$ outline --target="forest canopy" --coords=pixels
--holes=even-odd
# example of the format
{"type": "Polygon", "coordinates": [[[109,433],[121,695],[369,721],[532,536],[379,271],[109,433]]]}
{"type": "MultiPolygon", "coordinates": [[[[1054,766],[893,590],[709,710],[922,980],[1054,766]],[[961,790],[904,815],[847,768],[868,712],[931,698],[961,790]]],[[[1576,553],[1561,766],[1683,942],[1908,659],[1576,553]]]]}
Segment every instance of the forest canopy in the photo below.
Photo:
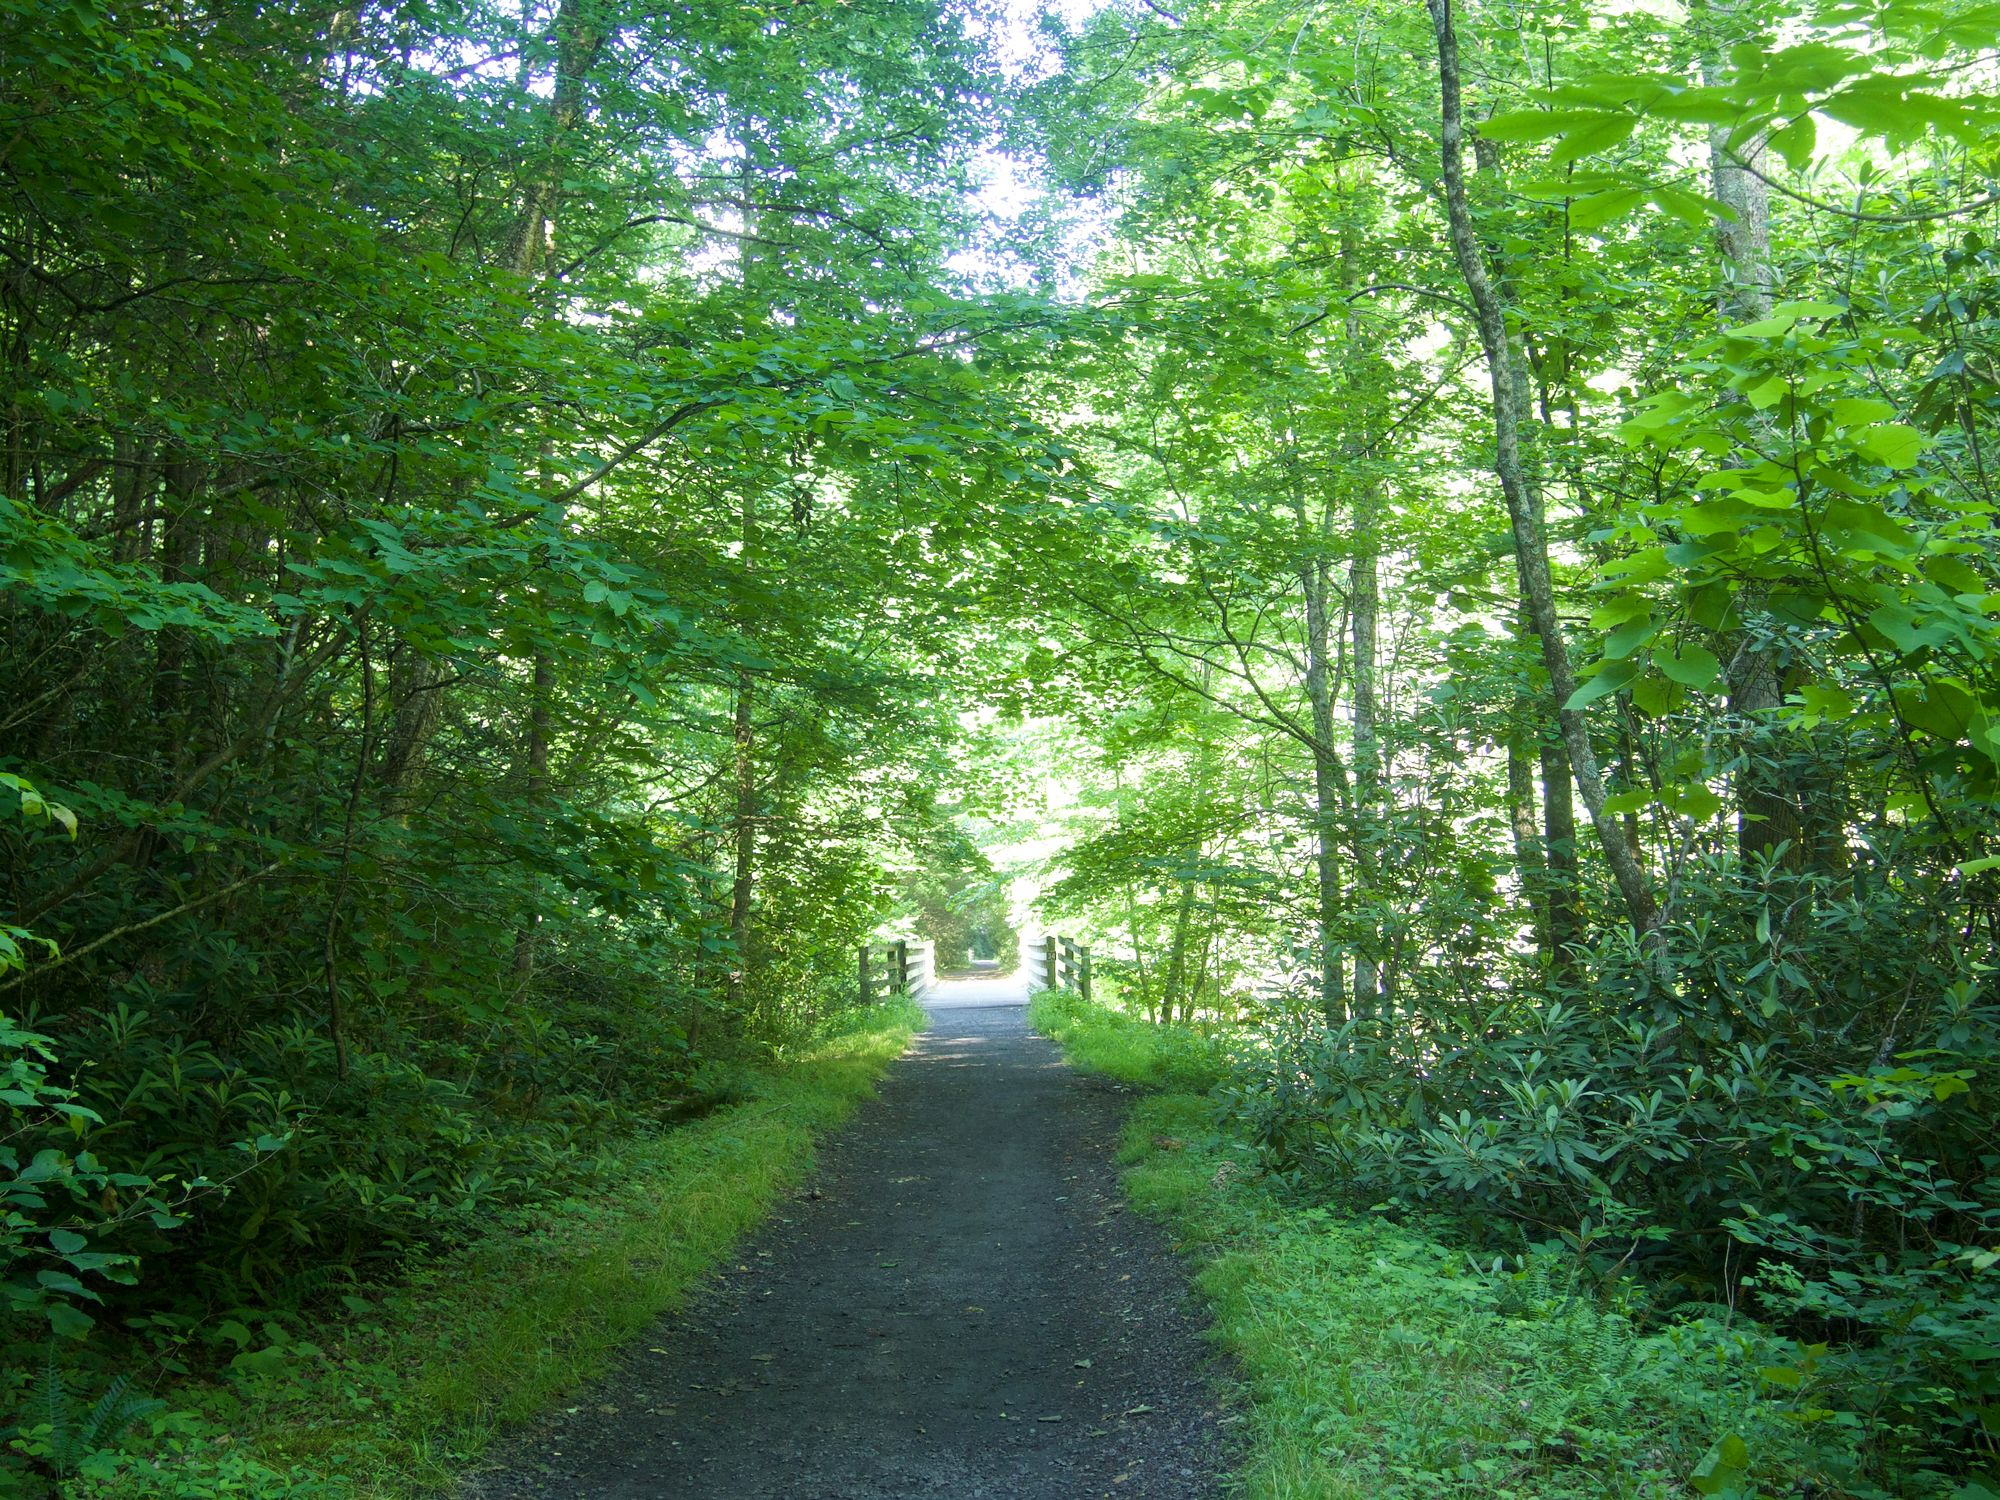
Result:
{"type": "Polygon", "coordinates": [[[990,833],[1058,778],[1075,793],[1063,849],[1037,864],[1041,919],[1096,942],[1101,973],[1153,1022],[1228,1026],[1235,1051],[1224,1096],[1270,1170],[1317,1199],[1461,1218],[1496,1252],[1560,1243],[1607,1281],[1636,1276],[1672,1307],[1744,1308],[1792,1340],[1764,1385],[1811,1392],[1814,1493],[1965,1495],[2000,1426],[2000,1158],[1996,1158],[2000,561],[1992,471],[2000,424],[2000,6],[1944,1],[1117,3],[1050,14],[937,0],[642,6],[611,0],[316,7],[0,0],[0,632],[0,1058],[0,1293],[10,1341],[213,1365],[218,1308],[306,1308],[591,1184],[614,1140],[669,1129],[728,1095],[735,1062],[784,1058],[855,1006],[855,946],[911,924],[1012,955],[990,833]]]}

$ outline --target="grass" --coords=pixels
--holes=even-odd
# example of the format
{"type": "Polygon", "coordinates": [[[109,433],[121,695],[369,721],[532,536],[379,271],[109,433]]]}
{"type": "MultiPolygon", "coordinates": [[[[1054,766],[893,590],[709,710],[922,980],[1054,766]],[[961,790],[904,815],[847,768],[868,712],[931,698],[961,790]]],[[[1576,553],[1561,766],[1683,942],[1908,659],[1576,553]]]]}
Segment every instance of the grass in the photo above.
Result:
{"type": "Polygon", "coordinates": [[[920,1007],[901,1001],[872,1010],[846,1030],[747,1080],[749,1098],[667,1133],[628,1142],[621,1151],[623,1188],[609,1196],[567,1200],[529,1226],[502,1227],[470,1246],[414,1270],[379,1299],[347,1298],[350,1317],[323,1344],[279,1345],[270,1372],[245,1371],[230,1387],[166,1393],[198,1409],[162,1423],[162,1456],[72,1483],[68,1496],[160,1500],[229,1495],[257,1497],[358,1496],[387,1500],[438,1494],[483,1457],[498,1432],[542,1412],[604,1371],[615,1353],[671,1310],[811,1171],[814,1136],[842,1123],[923,1023],[920,1007]]]}
{"type": "Polygon", "coordinates": [[[1227,1074],[1224,1030],[1187,1025],[1159,1026],[1133,1014],[1099,1004],[1088,1004],[1071,991],[1041,991],[1030,998],[1029,1024],[1061,1045],[1067,1057],[1079,1067],[1141,1087],[1188,1094],[1207,1093],[1227,1074]]]}
{"type": "Polygon", "coordinates": [[[1583,1284],[1570,1263],[1539,1258],[1501,1270],[1478,1269],[1446,1240],[1373,1214],[1350,1214],[1307,1202],[1256,1170],[1256,1155],[1208,1091],[1220,1073],[1219,1043],[1209,1034],[1182,1035],[1118,1011],[1051,995],[1032,1014],[1078,1066],[1171,1091],[1141,1098],[1128,1121],[1122,1152],[1130,1201],[1173,1230],[1241,1380],[1244,1463],[1239,1477],[1246,1500],[1580,1500],[1584,1497],[1657,1497],[1700,1494],[1842,1493],[1814,1441],[1811,1414],[1769,1398],[1757,1370],[1788,1361],[1760,1329],[1692,1320],[1646,1329],[1620,1301],[1625,1291],[1583,1284]]]}

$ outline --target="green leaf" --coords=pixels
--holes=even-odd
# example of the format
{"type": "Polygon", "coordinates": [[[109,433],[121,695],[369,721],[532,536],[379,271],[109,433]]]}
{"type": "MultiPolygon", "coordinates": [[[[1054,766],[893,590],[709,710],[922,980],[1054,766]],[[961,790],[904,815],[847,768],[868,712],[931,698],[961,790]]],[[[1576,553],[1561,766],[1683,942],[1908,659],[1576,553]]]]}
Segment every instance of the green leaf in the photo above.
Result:
{"type": "Polygon", "coordinates": [[[1722,810],[1723,802],[1705,783],[1691,782],[1662,788],[1661,801],[1669,810],[1698,822],[1704,822],[1713,817],[1722,810]]]}
{"type": "Polygon", "coordinates": [[[1689,1482],[1698,1493],[1708,1496],[1724,1495],[1737,1488],[1737,1481],[1747,1473],[1749,1459],[1747,1447],[1739,1437],[1729,1435],[1715,1444],[1690,1475],[1689,1482]]]}
{"type": "Polygon", "coordinates": [[[1900,471],[1914,465],[1926,445],[1926,440],[1916,429],[1900,423],[1884,423],[1863,430],[1855,435],[1856,446],[1866,456],[1887,468],[1900,471]]]}
{"type": "Polygon", "coordinates": [[[1607,635],[1604,647],[1604,656],[1615,659],[1629,657],[1657,633],[1658,624],[1649,617],[1644,617],[1627,622],[1607,635]]]}
{"type": "Polygon", "coordinates": [[[1617,692],[1637,676],[1637,663],[1627,660],[1605,662],[1591,679],[1576,689],[1563,706],[1566,711],[1578,710],[1597,700],[1617,692]]]}
{"type": "Polygon", "coordinates": [[[1715,214],[1715,208],[1710,200],[1678,188],[1662,184],[1654,187],[1649,194],[1652,202],[1663,211],[1689,227],[1706,230],[1715,214]]]}
{"type": "MultiPolygon", "coordinates": [[[[1621,144],[1630,137],[1638,123],[1638,116],[1622,112],[1603,115],[1579,124],[1566,134],[1550,156],[1550,166],[1560,166],[1621,144]]],[[[1643,189],[1634,191],[1637,200],[1643,200],[1645,193],[1643,189]]]]}
{"type": "Polygon", "coordinates": [[[1688,643],[1671,652],[1654,651],[1652,658],[1654,665],[1670,680],[1688,688],[1702,690],[1714,682],[1719,673],[1719,662],[1714,654],[1698,644],[1688,643]]]}
{"type": "Polygon", "coordinates": [[[1883,422],[1894,415],[1896,409],[1888,403],[1876,399],[1847,397],[1834,400],[1830,408],[1830,415],[1835,425],[1842,428],[1855,428],[1883,422]]]}
{"type": "Polygon", "coordinates": [[[1803,710],[1800,717],[1804,727],[1811,728],[1824,721],[1848,717],[1856,710],[1853,700],[1847,692],[1835,686],[1810,682],[1800,688],[1797,696],[1803,710]]]}
{"type": "Polygon", "coordinates": [[[1476,124],[1476,133],[1486,140],[1503,143],[1529,142],[1557,136],[1606,117],[1605,112],[1590,110],[1523,110],[1502,112],[1476,124]]]}
{"type": "Polygon", "coordinates": [[[53,1301],[46,1305],[45,1312],[54,1333],[60,1337],[81,1339],[87,1335],[95,1321],[91,1316],[65,1302],[53,1301]]]}
{"type": "Polygon", "coordinates": [[[1657,717],[1678,707],[1685,701],[1685,689],[1660,677],[1646,676],[1639,679],[1631,686],[1632,702],[1637,711],[1649,717],[1657,717]]]}
{"type": "Polygon", "coordinates": [[[1572,200],[1569,211],[1571,225],[1582,232],[1603,227],[1629,214],[1648,198],[1645,189],[1620,189],[1585,196],[1572,200]]]}

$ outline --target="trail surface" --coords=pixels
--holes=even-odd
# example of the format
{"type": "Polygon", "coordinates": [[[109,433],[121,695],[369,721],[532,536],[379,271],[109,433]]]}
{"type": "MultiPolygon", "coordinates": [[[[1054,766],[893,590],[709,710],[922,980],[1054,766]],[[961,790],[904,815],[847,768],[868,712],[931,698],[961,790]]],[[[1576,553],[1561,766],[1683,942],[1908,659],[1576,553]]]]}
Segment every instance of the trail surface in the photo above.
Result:
{"type": "Polygon", "coordinates": [[[1157,1229],[1125,1213],[1113,1161],[1120,1112],[1116,1090],[1070,1071],[1025,1022],[1025,995],[1013,979],[984,979],[939,985],[928,1030],[886,1077],[880,1097],[823,1150],[816,1179],[683,1316],[666,1321],[605,1383],[471,1488],[483,1500],[885,1500],[915,1497],[1059,1500],[1104,1495],[1198,1499],[1215,1494],[1224,1459],[1209,1366],[1180,1272],[1157,1229]]]}

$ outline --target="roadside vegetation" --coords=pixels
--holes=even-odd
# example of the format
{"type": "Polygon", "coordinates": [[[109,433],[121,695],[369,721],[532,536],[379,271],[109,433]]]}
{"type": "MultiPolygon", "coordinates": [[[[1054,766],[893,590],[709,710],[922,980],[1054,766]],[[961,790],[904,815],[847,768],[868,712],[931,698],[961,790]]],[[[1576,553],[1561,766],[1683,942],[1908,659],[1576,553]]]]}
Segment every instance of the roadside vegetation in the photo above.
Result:
{"type": "Polygon", "coordinates": [[[814,1137],[841,1124],[923,1023],[916,1003],[899,998],[847,1019],[762,1065],[733,1068],[713,1111],[688,1124],[616,1138],[602,1148],[597,1177],[583,1189],[531,1210],[497,1215],[484,1232],[454,1250],[414,1259],[397,1278],[342,1296],[337,1311],[248,1309],[218,1321],[213,1338],[231,1353],[226,1364],[156,1386],[99,1416],[94,1390],[64,1391],[48,1367],[38,1375],[27,1409],[48,1416],[15,1439],[16,1450],[66,1472],[66,1496],[127,1500],[368,1496],[386,1500],[443,1493],[479,1464],[504,1428],[530,1420],[604,1372],[619,1350],[676,1307],[812,1168],[814,1137]],[[138,1453],[119,1451],[125,1425],[144,1432],[138,1453]]]}
{"type": "Polygon", "coordinates": [[[1689,1304],[1556,1238],[1499,1256],[1477,1224],[1443,1215],[1405,1217],[1348,1192],[1329,1198],[1270,1168],[1232,1094],[1231,1027],[1160,1024],[1120,1008],[1056,992],[1037,997],[1030,1018],[1078,1066],[1144,1087],[1128,1119],[1122,1155],[1131,1202],[1172,1231],[1213,1314],[1215,1336],[1242,1379],[1246,1493],[1258,1500],[1367,1500],[1371,1497],[1487,1496],[1526,1500],[1673,1495],[1909,1494],[1865,1480],[1890,1435],[1871,1426],[1864,1368],[1821,1356],[1741,1312],[1689,1304]]]}

